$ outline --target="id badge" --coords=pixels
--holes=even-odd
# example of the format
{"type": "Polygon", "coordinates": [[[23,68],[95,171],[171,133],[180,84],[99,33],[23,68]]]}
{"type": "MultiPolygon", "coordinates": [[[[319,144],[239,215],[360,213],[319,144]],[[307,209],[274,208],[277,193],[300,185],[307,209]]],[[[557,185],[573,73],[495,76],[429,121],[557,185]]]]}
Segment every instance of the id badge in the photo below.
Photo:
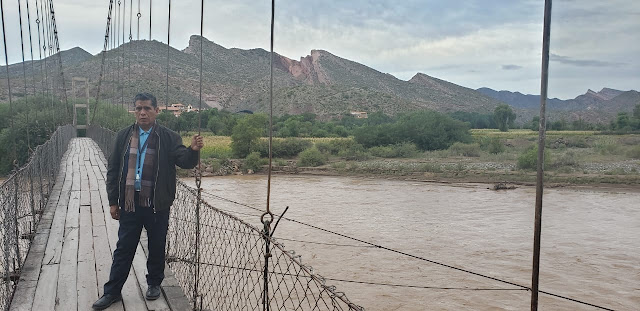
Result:
{"type": "Polygon", "coordinates": [[[138,172],[136,175],[136,181],[140,181],[140,175],[138,172]]]}

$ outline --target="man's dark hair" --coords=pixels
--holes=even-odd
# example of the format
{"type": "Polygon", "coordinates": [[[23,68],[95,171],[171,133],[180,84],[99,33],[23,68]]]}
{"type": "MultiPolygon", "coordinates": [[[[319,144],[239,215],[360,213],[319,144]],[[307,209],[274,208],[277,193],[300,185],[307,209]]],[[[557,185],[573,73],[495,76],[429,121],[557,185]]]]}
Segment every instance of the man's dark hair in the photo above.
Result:
{"type": "Polygon", "coordinates": [[[145,101],[150,100],[153,107],[155,108],[159,107],[157,105],[157,100],[155,96],[149,93],[145,92],[144,92],[136,95],[133,102],[134,106],[137,101],[145,101]]]}

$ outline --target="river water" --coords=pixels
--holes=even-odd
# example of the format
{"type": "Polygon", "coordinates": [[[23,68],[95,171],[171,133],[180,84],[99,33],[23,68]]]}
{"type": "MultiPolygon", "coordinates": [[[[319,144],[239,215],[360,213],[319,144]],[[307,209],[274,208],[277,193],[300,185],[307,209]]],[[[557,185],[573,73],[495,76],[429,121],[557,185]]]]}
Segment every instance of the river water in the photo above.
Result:
{"type": "MultiPolygon", "coordinates": [[[[531,283],[535,188],[527,187],[504,191],[488,191],[489,184],[442,184],[366,178],[276,175],[272,181],[271,210],[280,214],[286,206],[290,206],[287,217],[429,260],[526,286],[531,283]]],[[[640,310],[640,194],[636,191],[546,189],[543,209],[540,286],[541,290],[616,310],[640,310]]],[[[377,248],[289,221],[282,220],[275,234],[286,247],[303,255],[302,261],[314,267],[315,272],[327,278],[353,302],[371,310],[528,310],[530,303],[530,292],[504,283],[377,248]],[[334,279],[398,285],[392,286],[343,282],[334,279]]],[[[204,191],[265,210],[266,201],[266,176],[255,175],[205,178],[202,184],[204,191]]],[[[540,310],[598,310],[592,307],[540,293],[540,310]]],[[[211,198],[206,199],[215,206],[233,213],[258,227],[260,213],[249,208],[211,198]]],[[[192,179],[184,179],[190,186],[194,184],[192,179]]]]}

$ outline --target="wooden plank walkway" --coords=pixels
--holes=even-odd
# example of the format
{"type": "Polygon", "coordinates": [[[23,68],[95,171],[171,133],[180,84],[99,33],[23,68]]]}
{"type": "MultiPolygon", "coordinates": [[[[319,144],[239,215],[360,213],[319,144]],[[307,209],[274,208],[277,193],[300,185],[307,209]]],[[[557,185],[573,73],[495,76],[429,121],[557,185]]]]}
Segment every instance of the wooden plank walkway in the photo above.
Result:
{"type": "MultiPolygon", "coordinates": [[[[28,255],[11,305],[9,310],[65,310],[91,310],[91,306],[103,293],[103,285],[108,279],[113,253],[117,243],[118,221],[111,218],[105,184],[106,172],[106,162],[102,153],[95,142],[88,138],[75,138],[70,142],[69,149],[63,157],[60,171],[48,202],[37,229],[36,235],[28,255]]],[[[147,289],[146,278],[146,235],[144,231],[127,281],[123,289],[123,300],[106,310],[190,310],[190,305],[167,265],[165,271],[166,277],[162,285],[164,294],[156,301],[146,301],[143,296],[147,289]]]]}

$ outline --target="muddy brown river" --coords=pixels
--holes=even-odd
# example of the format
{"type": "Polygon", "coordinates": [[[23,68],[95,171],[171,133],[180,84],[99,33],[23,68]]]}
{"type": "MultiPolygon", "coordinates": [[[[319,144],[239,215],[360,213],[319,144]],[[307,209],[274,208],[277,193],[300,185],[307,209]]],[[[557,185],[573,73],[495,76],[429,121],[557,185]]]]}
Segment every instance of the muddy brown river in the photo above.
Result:
{"type": "MultiPolygon", "coordinates": [[[[340,177],[286,176],[273,176],[271,209],[279,214],[289,205],[287,217],[433,261],[526,286],[531,282],[535,190],[532,186],[503,191],[488,191],[489,185],[469,184],[443,184],[377,179],[340,177]]],[[[545,189],[543,210],[540,285],[541,290],[615,310],[640,310],[640,195],[638,191],[613,190],[545,189]]],[[[328,278],[377,284],[366,284],[329,280],[353,302],[371,310],[528,310],[530,306],[530,292],[510,285],[377,248],[289,221],[282,220],[275,234],[286,247],[302,255],[302,261],[314,267],[316,273],[328,278]]],[[[263,209],[266,203],[266,176],[233,176],[205,178],[202,183],[204,191],[263,209]]],[[[540,293],[540,310],[599,310],[593,307],[540,293]]],[[[259,213],[249,208],[210,198],[205,199],[212,204],[260,227],[259,213]]],[[[193,179],[184,179],[190,185],[194,185],[193,179]]]]}

